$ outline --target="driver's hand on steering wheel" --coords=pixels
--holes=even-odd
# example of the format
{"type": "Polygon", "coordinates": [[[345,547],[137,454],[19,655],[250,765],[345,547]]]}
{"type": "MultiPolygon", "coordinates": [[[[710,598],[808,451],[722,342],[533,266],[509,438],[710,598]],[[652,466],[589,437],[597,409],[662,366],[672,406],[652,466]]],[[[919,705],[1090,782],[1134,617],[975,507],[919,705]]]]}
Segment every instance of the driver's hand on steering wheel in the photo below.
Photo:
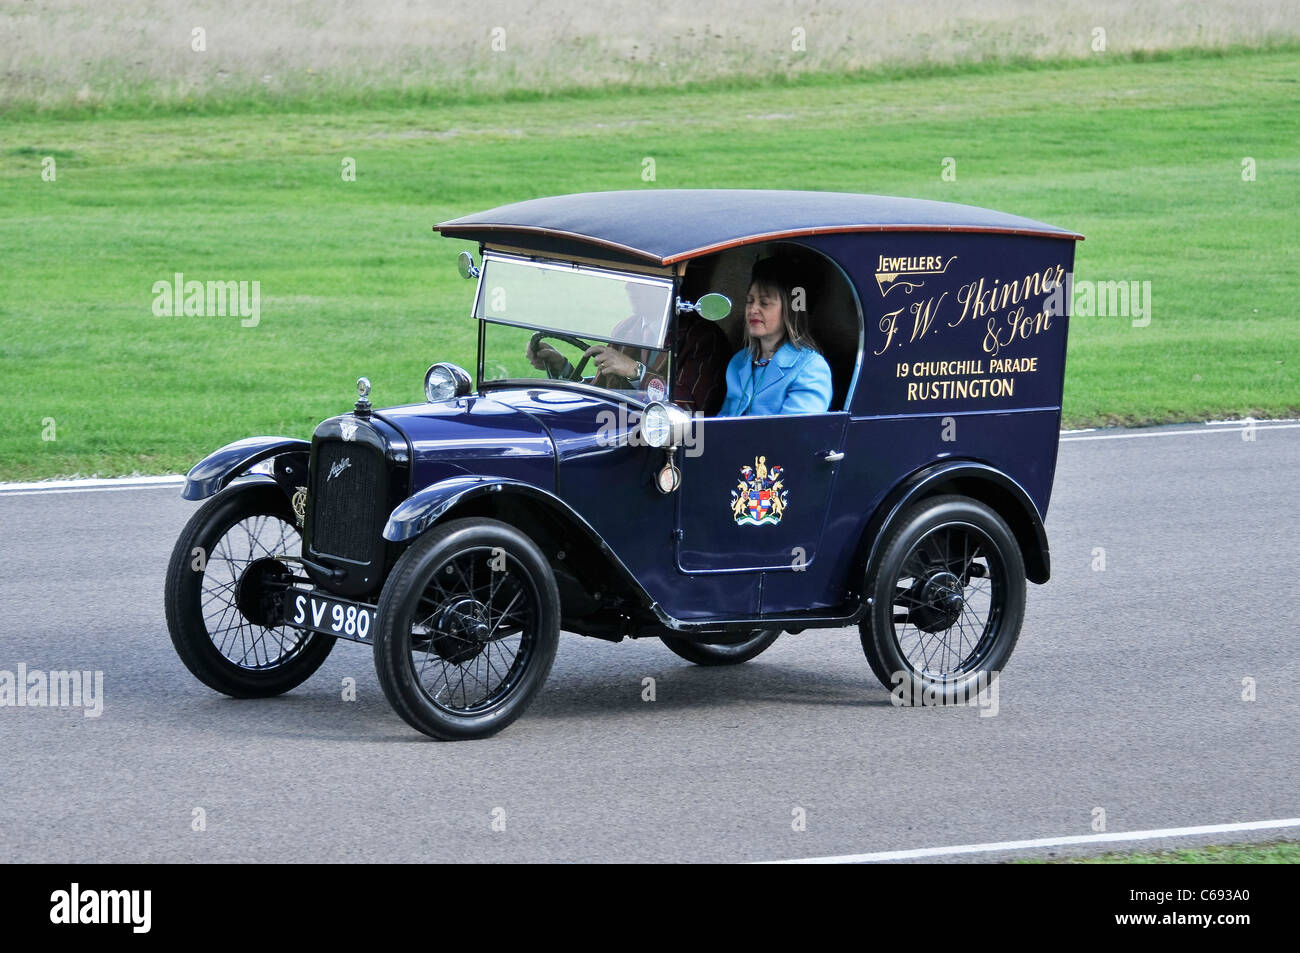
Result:
{"type": "Polygon", "coordinates": [[[526,351],[526,356],[532,366],[537,369],[546,371],[551,374],[559,374],[567,362],[561,353],[549,345],[538,341],[535,346],[531,341],[526,351]]]}
{"type": "Polygon", "coordinates": [[[607,345],[596,345],[589,348],[584,352],[584,356],[591,357],[598,375],[607,375],[624,379],[634,379],[640,376],[637,362],[617,349],[607,345]]]}

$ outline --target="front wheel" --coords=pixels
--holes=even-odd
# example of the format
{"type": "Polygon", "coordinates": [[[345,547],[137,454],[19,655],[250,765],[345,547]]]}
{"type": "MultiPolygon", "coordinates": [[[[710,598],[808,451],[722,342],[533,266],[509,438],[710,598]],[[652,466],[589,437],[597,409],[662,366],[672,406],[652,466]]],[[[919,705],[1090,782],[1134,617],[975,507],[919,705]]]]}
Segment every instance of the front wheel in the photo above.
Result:
{"type": "Polygon", "coordinates": [[[782,633],[781,629],[757,630],[749,639],[733,644],[705,644],[670,636],[660,636],[663,643],[673,652],[685,660],[704,666],[736,665],[751,660],[771,646],[782,633]]]}
{"type": "Polygon", "coordinates": [[[318,669],[335,645],[335,638],[284,626],[279,611],[282,594],[295,576],[286,561],[300,557],[301,541],[289,501],[277,486],[255,483],[231,486],[205,503],[190,519],[175,546],[167,572],[165,598],[166,617],[172,642],[183,663],[203,684],[230,696],[244,698],[275,696],[296,687],[318,669]]]}
{"type": "Polygon", "coordinates": [[[487,519],[461,519],[427,532],[400,557],[383,588],[378,607],[374,654],[379,681],[393,709],[412,727],[439,740],[475,739],[495,734],[519,717],[546,679],[555,657],[559,637],[560,603],[554,576],[543,554],[529,537],[505,523],[487,519]]]}
{"type": "Polygon", "coordinates": [[[859,627],[863,649],[875,675],[904,704],[956,704],[970,700],[1002,671],[1017,641],[1025,610],[1026,586],[1023,558],[1013,532],[994,510],[979,501],[959,496],[942,496],[922,501],[906,512],[884,542],[880,560],[867,588],[874,602],[859,627]]]}

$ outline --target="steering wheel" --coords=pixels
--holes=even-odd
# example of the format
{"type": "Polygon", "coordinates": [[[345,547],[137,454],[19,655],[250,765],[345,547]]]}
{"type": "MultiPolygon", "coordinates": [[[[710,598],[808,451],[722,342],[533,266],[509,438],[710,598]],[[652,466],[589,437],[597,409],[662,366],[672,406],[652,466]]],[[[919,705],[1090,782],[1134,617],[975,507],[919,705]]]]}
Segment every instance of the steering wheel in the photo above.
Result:
{"type": "MultiPolygon", "coordinates": [[[[551,338],[571,345],[584,352],[592,346],[577,337],[565,334],[539,331],[532,336],[529,346],[529,350],[535,350],[538,343],[544,338],[551,338]]],[[[590,355],[584,355],[576,368],[572,370],[566,379],[580,383],[583,379],[583,372],[590,359],[590,355]]]]}

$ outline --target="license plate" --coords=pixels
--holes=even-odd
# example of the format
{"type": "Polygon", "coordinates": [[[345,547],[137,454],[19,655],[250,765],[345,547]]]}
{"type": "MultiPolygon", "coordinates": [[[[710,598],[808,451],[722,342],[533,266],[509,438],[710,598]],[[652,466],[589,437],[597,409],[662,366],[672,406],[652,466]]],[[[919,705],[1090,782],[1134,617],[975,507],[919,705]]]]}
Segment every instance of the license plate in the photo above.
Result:
{"type": "Polygon", "coordinates": [[[318,632],[357,642],[373,643],[376,617],[374,607],[315,592],[295,589],[289,589],[285,605],[285,623],[292,627],[318,632]]]}

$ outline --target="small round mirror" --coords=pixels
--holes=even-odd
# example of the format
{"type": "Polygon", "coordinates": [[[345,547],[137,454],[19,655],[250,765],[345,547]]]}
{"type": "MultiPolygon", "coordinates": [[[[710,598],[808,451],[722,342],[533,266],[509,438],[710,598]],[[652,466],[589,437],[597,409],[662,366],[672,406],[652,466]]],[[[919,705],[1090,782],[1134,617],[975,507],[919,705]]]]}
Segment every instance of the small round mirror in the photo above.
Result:
{"type": "Polygon", "coordinates": [[[725,295],[718,293],[709,293],[700,298],[698,304],[698,310],[701,316],[712,321],[718,321],[728,316],[732,308],[732,302],[725,295]]]}
{"type": "Polygon", "coordinates": [[[467,279],[478,277],[479,270],[475,265],[473,257],[468,251],[462,251],[458,257],[458,270],[461,277],[467,279]]]}

